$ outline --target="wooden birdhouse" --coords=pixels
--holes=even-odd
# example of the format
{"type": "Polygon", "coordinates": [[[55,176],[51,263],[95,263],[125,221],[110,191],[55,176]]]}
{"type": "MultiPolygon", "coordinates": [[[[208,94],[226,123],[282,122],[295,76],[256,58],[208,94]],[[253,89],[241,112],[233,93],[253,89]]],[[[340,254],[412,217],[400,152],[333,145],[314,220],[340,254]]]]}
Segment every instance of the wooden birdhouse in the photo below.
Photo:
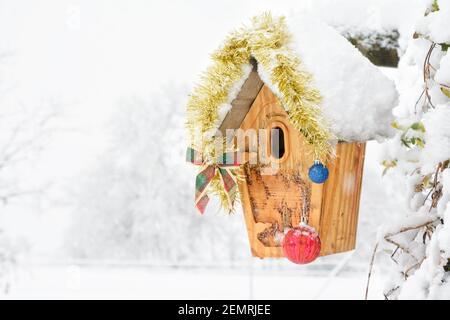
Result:
{"type": "Polygon", "coordinates": [[[277,153],[272,150],[274,143],[269,143],[267,153],[278,166],[276,173],[262,173],[263,169],[271,170],[272,162],[265,166],[244,164],[243,169],[244,180],[239,181],[239,190],[253,256],[261,257],[282,257],[283,253],[276,236],[286,228],[292,228],[300,223],[302,210],[305,206],[309,212],[309,225],[315,228],[320,235],[322,245],[321,256],[351,250],[355,248],[356,232],[365,150],[365,142],[338,142],[335,158],[327,163],[330,178],[323,184],[315,184],[308,179],[308,170],[314,162],[313,153],[301,132],[293,127],[286,112],[275,95],[260,79],[255,69],[243,86],[236,99],[232,103],[233,107],[219,129],[224,130],[236,126],[242,129],[266,129],[271,138],[271,129],[278,129],[279,149],[277,153]],[[247,112],[241,112],[247,107],[247,112]]]}
{"type": "Polygon", "coordinates": [[[227,205],[233,205],[235,196],[239,195],[245,219],[252,254],[257,257],[283,257],[282,238],[287,231],[305,222],[317,232],[320,238],[322,256],[355,249],[366,141],[390,135],[391,110],[396,103],[397,95],[393,84],[346,40],[330,27],[304,16],[287,19],[264,15],[253,19],[252,25],[234,32],[213,56],[215,63],[205,74],[204,83],[192,94],[188,109],[188,126],[192,135],[203,139],[201,144],[190,143],[202,156],[202,170],[197,179],[197,207],[203,211],[208,199],[208,182],[216,179],[215,188],[224,185],[220,192],[227,205]],[[216,162],[217,154],[209,151],[213,140],[223,136],[241,156],[237,163],[216,162]],[[311,168],[317,163],[326,168],[328,178],[323,184],[311,179],[311,168]],[[261,155],[266,155],[262,162],[261,155]]]}

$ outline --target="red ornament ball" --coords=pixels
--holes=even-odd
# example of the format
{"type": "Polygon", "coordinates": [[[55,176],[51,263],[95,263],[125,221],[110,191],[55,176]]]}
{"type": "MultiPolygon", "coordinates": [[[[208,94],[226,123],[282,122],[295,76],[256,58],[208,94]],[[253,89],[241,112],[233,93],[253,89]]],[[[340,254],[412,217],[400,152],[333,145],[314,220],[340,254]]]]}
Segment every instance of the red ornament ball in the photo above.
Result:
{"type": "Polygon", "coordinates": [[[321,244],[319,236],[315,229],[305,224],[300,224],[299,226],[289,230],[284,237],[282,244],[283,251],[285,256],[292,262],[298,264],[305,264],[309,263],[313,261],[319,256],[321,248],[321,244]]]}

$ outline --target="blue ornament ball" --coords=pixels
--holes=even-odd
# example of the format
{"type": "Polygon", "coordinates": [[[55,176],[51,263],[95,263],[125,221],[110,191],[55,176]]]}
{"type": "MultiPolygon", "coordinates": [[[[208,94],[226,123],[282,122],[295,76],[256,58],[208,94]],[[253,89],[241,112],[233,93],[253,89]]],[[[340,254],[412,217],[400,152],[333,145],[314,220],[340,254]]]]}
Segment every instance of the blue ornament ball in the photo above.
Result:
{"type": "Polygon", "coordinates": [[[315,183],[320,184],[324,183],[327,179],[329,175],[329,172],[327,168],[320,162],[315,162],[313,166],[310,167],[309,172],[309,177],[311,181],[315,183]]]}

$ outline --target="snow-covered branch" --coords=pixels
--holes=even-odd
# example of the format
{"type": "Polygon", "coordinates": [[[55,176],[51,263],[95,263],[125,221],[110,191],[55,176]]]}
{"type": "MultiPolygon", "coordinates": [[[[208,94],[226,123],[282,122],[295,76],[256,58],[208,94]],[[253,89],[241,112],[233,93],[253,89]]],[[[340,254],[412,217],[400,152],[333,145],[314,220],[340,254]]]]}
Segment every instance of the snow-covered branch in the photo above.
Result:
{"type": "Polygon", "coordinates": [[[390,222],[379,231],[379,248],[391,250],[391,257],[393,274],[384,292],[386,299],[404,298],[431,299],[450,299],[450,288],[448,263],[450,255],[450,96],[448,89],[450,82],[450,55],[448,51],[450,40],[449,26],[450,8],[450,0],[431,1],[426,14],[417,24],[417,30],[399,64],[400,75],[398,85],[400,93],[400,103],[395,111],[397,118],[393,125],[398,134],[390,141],[385,144],[385,158],[383,162],[388,183],[395,185],[399,197],[403,199],[404,206],[398,210],[403,217],[394,223],[390,222]]]}

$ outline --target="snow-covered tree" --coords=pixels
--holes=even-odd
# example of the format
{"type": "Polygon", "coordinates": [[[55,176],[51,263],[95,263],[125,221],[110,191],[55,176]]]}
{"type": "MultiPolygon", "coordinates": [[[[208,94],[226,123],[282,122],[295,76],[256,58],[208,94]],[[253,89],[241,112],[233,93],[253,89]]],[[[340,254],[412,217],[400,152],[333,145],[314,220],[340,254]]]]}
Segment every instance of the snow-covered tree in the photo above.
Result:
{"type": "Polygon", "coordinates": [[[6,77],[3,71],[8,62],[9,54],[0,54],[1,69],[0,74],[0,290],[8,291],[10,279],[14,268],[17,262],[17,255],[27,247],[26,239],[18,239],[10,234],[2,222],[7,220],[7,215],[13,214],[10,209],[24,204],[29,199],[35,200],[41,196],[45,188],[43,184],[31,181],[30,176],[33,166],[41,152],[48,143],[54,128],[53,120],[57,114],[54,103],[45,102],[37,105],[28,105],[19,100],[13,93],[15,84],[6,77]]]}
{"type": "Polygon", "coordinates": [[[450,0],[445,0],[426,1],[426,15],[416,24],[416,31],[399,65],[398,87],[400,94],[400,103],[395,111],[397,119],[392,125],[397,131],[396,136],[385,144],[385,158],[383,162],[387,182],[390,186],[391,194],[402,199],[402,204],[394,218],[394,222],[390,222],[380,229],[377,248],[389,252],[392,273],[384,292],[386,299],[450,299],[450,145],[450,55],[448,51],[450,43],[450,0]]]}
{"type": "Polygon", "coordinates": [[[198,262],[211,263],[219,260],[226,261],[237,260],[248,255],[248,250],[243,218],[239,215],[208,214],[202,217],[195,211],[194,200],[194,179],[197,168],[185,162],[186,144],[185,138],[184,113],[188,89],[170,85],[150,99],[134,98],[125,99],[119,102],[111,123],[110,147],[106,151],[80,182],[80,186],[74,191],[75,207],[71,226],[66,240],[71,257],[89,259],[121,259],[146,261],[155,264],[169,264],[198,262]]]}

